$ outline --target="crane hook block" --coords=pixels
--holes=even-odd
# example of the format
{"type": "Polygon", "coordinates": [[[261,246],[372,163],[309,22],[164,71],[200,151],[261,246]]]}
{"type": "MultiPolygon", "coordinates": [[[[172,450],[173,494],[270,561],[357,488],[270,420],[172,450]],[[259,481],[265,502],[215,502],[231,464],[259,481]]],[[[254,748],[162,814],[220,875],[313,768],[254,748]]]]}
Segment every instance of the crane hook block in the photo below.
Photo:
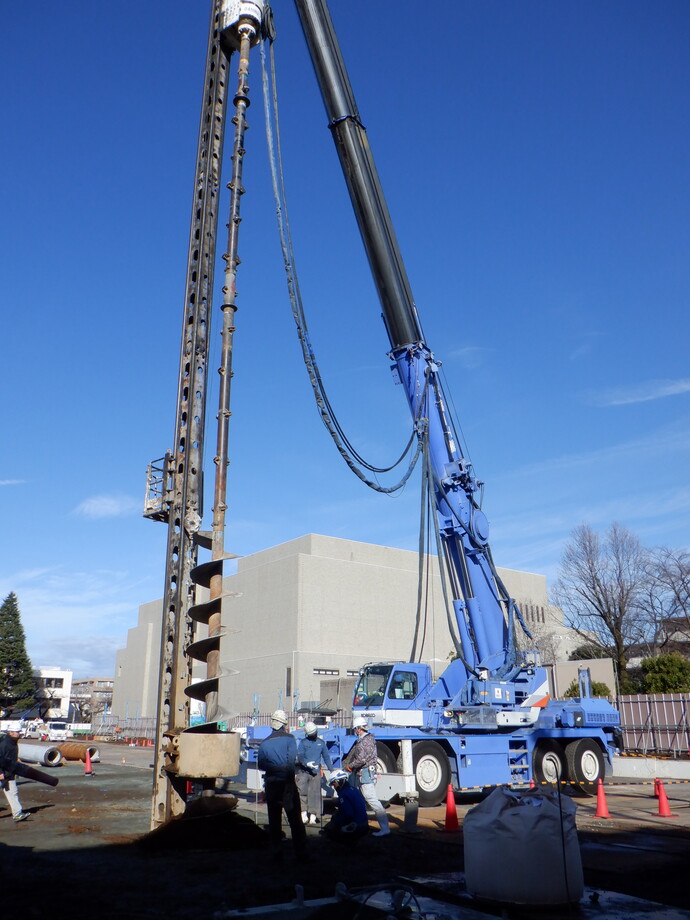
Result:
{"type": "Polygon", "coordinates": [[[257,43],[261,35],[261,28],[264,14],[265,0],[221,0],[219,16],[219,28],[224,40],[226,40],[233,50],[239,50],[240,45],[239,28],[240,24],[248,24],[254,27],[251,42],[252,46],[257,43]]]}

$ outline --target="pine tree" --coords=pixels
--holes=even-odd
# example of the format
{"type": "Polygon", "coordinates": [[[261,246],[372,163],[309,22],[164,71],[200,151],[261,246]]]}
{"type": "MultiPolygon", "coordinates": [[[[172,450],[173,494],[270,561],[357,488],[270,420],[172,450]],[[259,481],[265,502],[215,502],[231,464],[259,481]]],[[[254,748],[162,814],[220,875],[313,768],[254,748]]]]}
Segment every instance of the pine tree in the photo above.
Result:
{"type": "Polygon", "coordinates": [[[36,684],[30,659],[26,651],[25,636],[16,595],[12,591],[5,599],[0,608],[0,709],[6,712],[8,717],[13,713],[18,716],[33,706],[35,702],[36,684]]]}

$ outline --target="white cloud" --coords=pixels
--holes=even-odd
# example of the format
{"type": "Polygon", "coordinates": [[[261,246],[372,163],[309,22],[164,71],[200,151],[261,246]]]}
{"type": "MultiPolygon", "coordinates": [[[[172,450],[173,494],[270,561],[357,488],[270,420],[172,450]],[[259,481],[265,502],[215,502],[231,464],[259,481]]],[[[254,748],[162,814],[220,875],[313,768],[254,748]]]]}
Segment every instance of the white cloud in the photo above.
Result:
{"type": "Polygon", "coordinates": [[[596,405],[605,407],[627,405],[651,401],[690,392],[690,377],[674,380],[655,380],[629,387],[614,388],[596,393],[589,394],[592,400],[596,405]]]}
{"type": "Polygon", "coordinates": [[[576,361],[590,354],[603,336],[598,332],[588,332],[580,336],[579,344],[575,344],[571,352],[568,357],[570,361],[576,361]]]}
{"type": "Polygon", "coordinates": [[[464,369],[473,370],[483,365],[486,357],[492,349],[476,346],[466,346],[461,348],[453,350],[449,353],[449,359],[453,359],[458,361],[464,369]]]}
{"type": "Polygon", "coordinates": [[[115,668],[116,652],[125,646],[126,638],[124,633],[119,636],[67,636],[45,644],[39,643],[33,644],[30,650],[33,667],[40,667],[53,665],[66,667],[72,670],[75,679],[82,679],[88,677],[115,677],[115,668]]]}
{"type": "Polygon", "coordinates": [[[27,650],[34,666],[53,665],[72,669],[76,676],[108,676],[114,672],[116,650],[123,647],[127,629],[136,625],[138,605],[142,603],[141,584],[126,571],[100,569],[92,571],[69,571],[62,567],[20,571],[0,578],[0,595],[4,597],[12,590],[17,594],[27,650]]]}
{"type": "Polygon", "coordinates": [[[4,480],[0,480],[0,486],[9,486],[13,485],[24,484],[27,480],[19,479],[8,479],[4,480]]]}
{"type": "Polygon", "coordinates": [[[557,474],[588,466],[594,466],[600,470],[606,464],[634,459],[640,463],[643,459],[658,457],[675,456],[690,449],[690,429],[685,420],[680,420],[676,423],[652,431],[646,436],[586,451],[547,458],[524,466],[505,470],[494,477],[493,482],[507,481],[514,478],[523,479],[529,475],[535,478],[553,474],[557,474]]]}
{"type": "Polygon", "coordinates": [[[98,519],[128,516],[141,512],[141,503],[129,496],[123,495],[97,495],[84,500],[73,510],[73,514],[90,519],[98,519]]]}

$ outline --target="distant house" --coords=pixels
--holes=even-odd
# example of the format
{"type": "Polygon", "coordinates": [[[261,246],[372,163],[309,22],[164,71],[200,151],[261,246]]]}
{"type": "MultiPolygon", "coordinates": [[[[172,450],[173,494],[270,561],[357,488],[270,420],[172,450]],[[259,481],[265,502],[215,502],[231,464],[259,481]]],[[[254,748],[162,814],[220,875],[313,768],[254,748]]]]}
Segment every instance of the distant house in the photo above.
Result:
{"type": "Polygon", "coordinates": [[[89,722],[96,718],[100,718],[110,710],[112,702],[114,677],[93,677],[73,681],[71,700],[73,712],[72,722],[89,722]]]}
{"type": "Polygon", "coordinates": [[[38,716],[44,720],[55,719],[69,719],[69,714],[72,683],[72,670],[51,666],[45,666],[34,669],[34,675],[37,681],[38,690],[36,695],[37,705],[31,714],[38,716]]]}
{"type": "Polygon", "coordinates": [[[633,645],[628,648],[628,665],[637,668],[645,658],[653,657],[664,654],[677,653],[690,661],[690,620],[686,617],[673,617],[664,619],[660,622],[655,641],[633,645]]]}

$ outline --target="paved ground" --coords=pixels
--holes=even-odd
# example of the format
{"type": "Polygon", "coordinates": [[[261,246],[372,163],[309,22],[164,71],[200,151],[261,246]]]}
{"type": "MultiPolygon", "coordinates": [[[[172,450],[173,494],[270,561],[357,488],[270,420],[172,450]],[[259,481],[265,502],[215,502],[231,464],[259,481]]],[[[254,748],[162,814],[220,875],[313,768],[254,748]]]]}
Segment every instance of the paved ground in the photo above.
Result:
{"type": "MultiPolygon", "coordinates": [[[[365,838],[353,852],[344,852],[318,835],[318,829],[310,828],[310,862],[297,865],[286,842],[284,863],[275,865],[265,845],[265,809],[254,796],[235,786],[239,802],[235,812],[201,816],[149,837],[152,750],[100,744],[101,755],[92,777],[84,774],[84,764],[72,763],[56,768],[57,789],[24,781],[19,788],[23,804],[33,817],[17,826],[11,820],[4,798],[0,796],[0,886],[3,911],[12,907],[16,916],[58,919],[83,916],[149,918],[168,916],[185,920],[207,920],[230,909],[290,901],[296,884],[303,884],[306,898],[331,897],[339,881],[351,888],[390,882],[397,878],[460,872],[463,867],[462,819],[478,797],[458,797],[459,831],[444,832],[446,806],[420,810],[417,834],[403,833],[404,812],[401,806],[391,806],[389,813],[393,832],[389,838],[365,838]]],[[[690,783],[665,780],[664,789],[673,818],[660,817],[652,781],[625,782],[618,778],[604,789],[610,818],[596,818],[597,799],[578,799],[577,822],[586,883],[690,910],[690,887],[686,878],[690,859],[690,783]]]]}

